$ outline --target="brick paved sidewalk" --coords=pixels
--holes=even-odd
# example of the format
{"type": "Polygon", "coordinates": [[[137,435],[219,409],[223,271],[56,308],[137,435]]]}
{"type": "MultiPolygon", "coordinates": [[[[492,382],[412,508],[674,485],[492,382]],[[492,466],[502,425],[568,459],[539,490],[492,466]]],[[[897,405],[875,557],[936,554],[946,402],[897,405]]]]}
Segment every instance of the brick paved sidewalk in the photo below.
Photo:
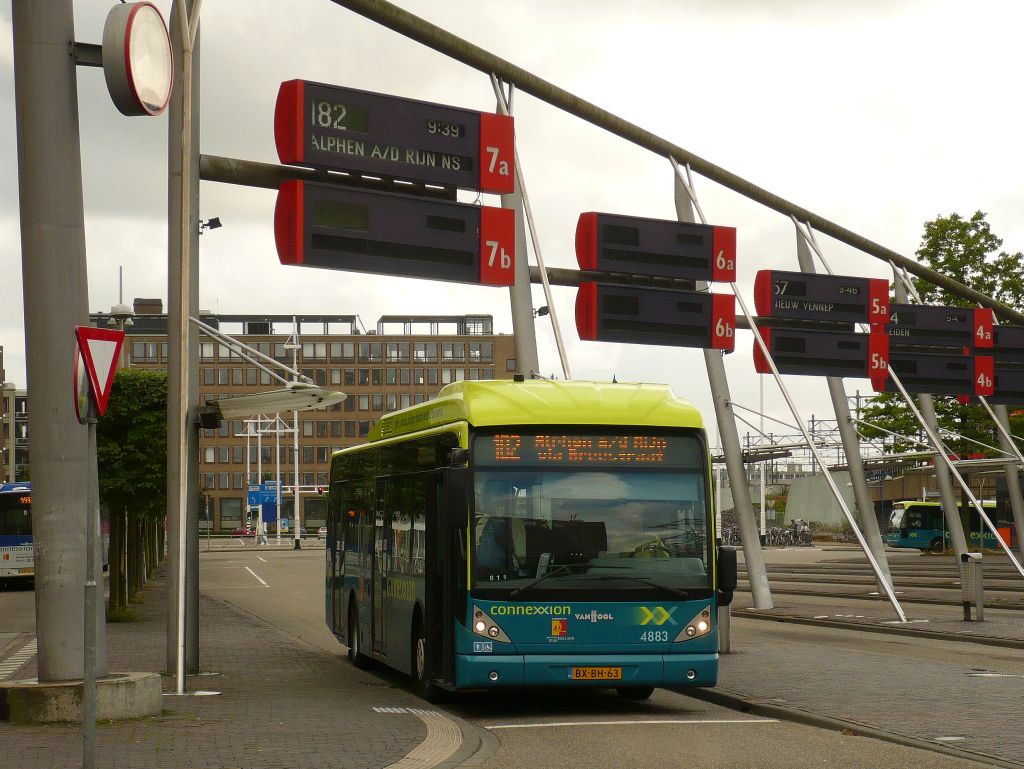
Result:
{"type": "MultiPolygon", "coordinates": [[[[203,597],[200,606],[202,629],[200,658],[203,669],[220,675],[189,678],[188,689],[220,690],[220,696],[166,696],[162,716],[102,725],[97,728],[97,765],[111,769],[182,769],[240,769],[310,767],[378,768],[397,761],[422,741],[427,731],[422,720],[411,714],[374,712],[373,707],[425,707],[420,699],[299,640],[231,606],[203,597]]],[[[147,585],[138,623],[107,625],[110,671],[163,671],[165,658],[166,583],[162,575],[147,585]]],[[[82,737],[80,725],[25,726],[0,723],[0,763],[13,769],[67,769],[81,767],[82,737]]],[[[34,677],[34,662],[18,673],[17,678],[34,677]]],[[[164,677],[164,692],[174,691],[174,678],[164,677]]]]}

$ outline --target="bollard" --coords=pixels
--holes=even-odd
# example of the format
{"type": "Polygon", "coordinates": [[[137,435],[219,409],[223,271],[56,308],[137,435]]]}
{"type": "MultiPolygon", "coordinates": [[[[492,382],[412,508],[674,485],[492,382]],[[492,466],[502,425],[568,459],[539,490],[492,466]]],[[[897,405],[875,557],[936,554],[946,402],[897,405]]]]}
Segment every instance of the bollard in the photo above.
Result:
{"type": "Polygon", "coordinates": [[[963,553],[961,557],[960,569],[962,601],[964,616],[964,621],[971,621],[971,603],[975,603],[975,613],[976,621],[984,621],[984,598],[982,553],[963,553]]]}
{"type": "Polygon", "coordinates": [[[719,641],[719,654],[731,654],[731,605],[719,605],[718,609],[719,641]]]}

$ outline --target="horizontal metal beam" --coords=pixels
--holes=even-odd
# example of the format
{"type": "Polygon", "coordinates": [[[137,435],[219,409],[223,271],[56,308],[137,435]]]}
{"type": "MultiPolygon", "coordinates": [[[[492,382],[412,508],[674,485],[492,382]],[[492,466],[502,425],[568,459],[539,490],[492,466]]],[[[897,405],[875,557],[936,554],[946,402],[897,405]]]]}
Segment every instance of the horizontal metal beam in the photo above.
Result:
{"type": "Polygon", "coordinates": [[[456,200],[457,189],[395,180],[390,178],[365,176],[354,173],[337,172],[268,163],[211,155],[200,154],[200,176],[201,180],[273,189],[277,189],[284,181],[295,180],[330,183],[363,189],[394,193],[410,194],[439,199],[456,200]]]}
{"type": "Polygon", "coordinates": [[[89,43],[75,42],[71,45],[76,66],[99,67],[103,67],[102,56],[102,45],[89,43]]]}
{"type": "Polygon", "coordinates": [[[766,190],[652,133],[568,92],[493,54],[384,0],[331,0],[336,3],[479,71],[494,75],[518,89],[659,155],[688,165],[699,174],[784,215],[790,216],[839,241],[884,261],[901,266],[911,273],[963,299],[991,308],[1003,319],[1024,323],[1024,314],[988,296],[766,190]]]}

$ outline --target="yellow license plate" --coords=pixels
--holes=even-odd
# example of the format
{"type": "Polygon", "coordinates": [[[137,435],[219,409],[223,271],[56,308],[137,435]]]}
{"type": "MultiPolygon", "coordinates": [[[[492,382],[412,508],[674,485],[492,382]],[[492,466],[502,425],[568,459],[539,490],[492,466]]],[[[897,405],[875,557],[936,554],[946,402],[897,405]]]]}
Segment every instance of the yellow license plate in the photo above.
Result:
{"type": "Polygon", "coordinates": [[[27,567],[29,568],[20,568],[19,570],[19,574],[33,574],[35,570],[31,567],[27,567]]]}
{"type": "Polygon", "coordinates": [[[622,680],[622,667],[573,667],[571,670],[571,676],[572,680],[622,680]]]}

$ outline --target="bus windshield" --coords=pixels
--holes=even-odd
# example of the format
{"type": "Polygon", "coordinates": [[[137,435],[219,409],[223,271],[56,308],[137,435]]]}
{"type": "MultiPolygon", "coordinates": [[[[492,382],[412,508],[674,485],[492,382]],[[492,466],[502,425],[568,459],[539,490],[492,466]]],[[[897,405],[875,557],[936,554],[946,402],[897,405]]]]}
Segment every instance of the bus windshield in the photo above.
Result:
{"type": "Polygon", "coordinates": [[[890,530],[898,530],[902,528],[906,512],[905,508],[902,504],[898,504],[893,507],[890,517],[890,530]]]}
{"type": "Polygon", "coordinates": [[[706,468],[696,436],[515,435],[518,444],[512,452],[503,435],[479,436],[475,444],[475,504],[472,537],[473,588],[498,591],[513,599],[548,600],[567,593],[659,591],[678,594],[689,589],[708,589],[708,510],[706,496],[706,468]]]}

